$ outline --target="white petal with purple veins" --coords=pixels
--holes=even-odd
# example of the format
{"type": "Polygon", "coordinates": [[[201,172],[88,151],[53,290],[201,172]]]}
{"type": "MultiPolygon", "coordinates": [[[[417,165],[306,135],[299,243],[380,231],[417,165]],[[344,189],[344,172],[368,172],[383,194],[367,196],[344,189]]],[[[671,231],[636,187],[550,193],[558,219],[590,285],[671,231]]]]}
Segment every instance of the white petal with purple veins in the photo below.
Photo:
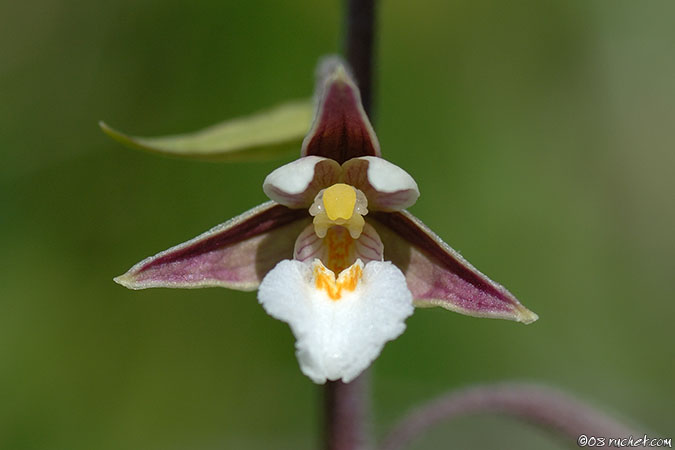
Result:
{"type": "Polygon", "coordinates": [[[337,182],[341,169],[338,163],[326,158],[315,156],[307,156],[296,160],[276,169],[267,176],[263,184],[263,190],[268,197],[287,207],[294,208],[304,208],[309,206],[318,192],[322,189],[337,182]]]}
{"type": "Polygon", "coordinates": [[[387,211],[395,211],[407,208],[415,203],[420,194],[417,184],[410,174],[394,164],[384,159],[377,157],[367,156],[352,159],[343,164],[342,178],[344,183],[350,184],[364,192],[368,200],[368,205],[372,210],[387,211]]]}

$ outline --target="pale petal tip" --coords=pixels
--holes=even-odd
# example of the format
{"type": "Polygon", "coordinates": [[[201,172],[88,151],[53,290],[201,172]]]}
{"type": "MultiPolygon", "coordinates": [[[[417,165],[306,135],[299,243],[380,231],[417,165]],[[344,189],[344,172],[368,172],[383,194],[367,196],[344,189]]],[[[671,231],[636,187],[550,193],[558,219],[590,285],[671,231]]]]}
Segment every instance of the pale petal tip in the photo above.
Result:
{"type": "Polygon", "coordinates": [[[414,306],[418,308],[427,308],[438,307],[461,314],[473,317],[480,318],[503,319],[528,324],[532,323],[538,320],[539,316],[525,307],[521,304],[513,305],[507,310],[500,309],[496,311],[488,309],[483,311],[466,309],[453,303],[443,299],[418,299],[414,299],[414,306]]]}
{"type": "Polygon", "coordinates": [[[141,289],[136,282],[135,278],[132,273],[127,272],[127,273],[121,275],[114,278],[113,279],[114,282],[125,287],[129,289],[136,290],[141,289]]]}
{"type": "Polygon", "coordinates": [[[347,72],[345,67],[342,63],[335,68],[335,69],[331,75],[330,80],[333,82],[338,82],[346,84],[351,82],[351,78],[347,72]]]}
{"type": "Polygon", "coordinates": [[[521,305],[520,304],[516,312],[516,320],[524,324],[530,324],[538,320],[540,316],[521,305]]]}
{"type": "Polygon", "coordinates": [[[321,59],[317,67],[317,79],[321,86],[331,82],[338,81],[346,83],[354,83],[344,60],[340,56],[334,55],[330,55],[321,59]]]}

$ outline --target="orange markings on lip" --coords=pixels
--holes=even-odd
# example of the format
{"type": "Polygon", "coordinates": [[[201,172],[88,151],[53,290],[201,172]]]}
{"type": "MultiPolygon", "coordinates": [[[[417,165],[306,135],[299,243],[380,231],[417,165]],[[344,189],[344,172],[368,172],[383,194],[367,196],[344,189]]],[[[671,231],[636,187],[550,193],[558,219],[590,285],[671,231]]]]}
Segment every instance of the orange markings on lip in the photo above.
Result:
{"type": "Polygon", "coordinates": [[[337,280],[335,279],[335,275],[319,262],[314,268],[315,284],[317,289],[325,291],[331,300],[337,301],[341,299],[343,290],[350,291],[354,291],[358,283],[362,276],[362,269],[360,265],[356,263],[349,267],[350,268],[341,272],[337,280]]]}

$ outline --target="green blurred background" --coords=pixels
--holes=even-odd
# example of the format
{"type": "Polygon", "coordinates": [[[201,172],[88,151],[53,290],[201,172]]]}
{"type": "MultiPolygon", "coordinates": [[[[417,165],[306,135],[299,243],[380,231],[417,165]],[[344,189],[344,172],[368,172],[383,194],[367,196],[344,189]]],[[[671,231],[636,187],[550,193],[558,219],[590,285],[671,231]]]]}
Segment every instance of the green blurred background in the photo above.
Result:
{"type": "MultiPolygon", "coordinates": [[[[266,316],[253,295],[218,289],[128,291],[111,280],[142,258],[187,239],[263,201],[262,180],[280,161],[258,164],[214,164],[168,159],[125,149],[98,131],[99,118],[132,134],[157,135],[189,131],[312,92],[314,64],[321,55],[340,50],[341,2],[301,0],[281,2],[114,0],[105,3],[68,0],[4,1],[0,6],[0,109],[2,270],[0,276],[0,449],[314,449],[319,421],[318,388],[299,372],[293,353],[293,339],[287,326],[266,316]]],[[[505,285],[541,317],[534,325],[469,318],[442,310],[417,310],[403,336],[387,346],[374,367],[373,407],[379,435],[410,406],[452,388],[504,379],[537,381],[564,389],[656,436],[672,437],[674,418],[673,352],[675,139],[675,1],[542,1],[492,2],[424,0],[417,2],[381,2],[376,126],[385,156],[415,175],[423,195],[411,210],[484,272],[505,285]]],[[[514,421],[481,417],[464,419],[436,430],[409,448],[512,448],[557,449],[574,447],[514,421]]]]}

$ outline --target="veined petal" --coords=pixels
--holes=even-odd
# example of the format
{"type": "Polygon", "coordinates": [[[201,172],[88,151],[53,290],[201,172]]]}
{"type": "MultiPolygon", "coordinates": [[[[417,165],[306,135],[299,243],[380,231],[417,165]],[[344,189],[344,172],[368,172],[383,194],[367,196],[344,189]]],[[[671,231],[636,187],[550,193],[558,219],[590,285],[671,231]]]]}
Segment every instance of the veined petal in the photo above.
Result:
{"type": "Polygon", "coordinates": [[[371,210],[388,211],[397,211],[412,206],[420,195],[416,182],[405,170],[381,158],[369,156],[351,159],[342,165],[342,181],[363,191],[368,200],[368,206],[371,210]]]}
{"type": "Polygon", "coordinates": [[[268,197],[289,208],[306,208],[310,205],[319,191],[337,182],[341,172],[341,167],[336,161],[318,156],[307,156],[294,161],[276,169],[267,176],[263,184],[263,190],[268,197]]]}
{"type": "Polygon", "coordinates": [[[286,260],[279,263],[264,279],[258,291],[258,299],[269,315],[289,324],[296,339],[296,353],[302,372],[316,383],[341,379],[346,383],[357,377],[379,354],[385,343],[398,337],[405,329],[405,319],[413,313],[412,297],[406,285],[405,278],[399,269],[389,262],[371,261],[365,266],[359,261],[336,277],[317,260],[312,263],[286,260]]]}
{"type": "Polygon", "coordinates": [[[302,210],[293,210],[269,201],[204,233],[193,239],[147,258],[134,266],[125,274],[115,278],[116,282],[130,289],[142,289],[154,287],[193,288],[218,286],[247,291],[256,289],[267,272],[281,260],[292,256],[294,243],[297,236],[311,221],[306,212],[302,210]]]}
{"type": "Polygon", "coordinates": [[[335,226],[329,229],[325,238],[318,238],[313,225],[308,225],[297,238],[294,251],[294,259],[302,262],[305,261],[310,262],[317,258],[330,269],[337,273],[352,265],[358,258],[365,263],[372,261],[382,261],[384,248],[382,242],[374,228],[366,223],[361,234],[358,239],[353,239],[346,228],[339,226],[335,226]]]}
{"type": "Polygon", "coordinates": [[[317,88],[317,108],[312,126],[302,145],[302,156],[315,155],[333,159],[341,163],[355,157],[364,156],[380,156],[380,150],[379,143],[371,124],[362,106],[359,90],[342,62],[339,58],[329,58],[319,68],[320,77],[317,88]]]}
{"type": "Polygon", "coordinates": [[[421,307],[439,306],[453,311],[472,316],[508,319],[528,324],[538,319],[537,315],[523,306],[508,290],[491,280],[476,269],[459,254],[444,242],[418,219],[406,211],[391,213],[375,213],[369,217],[385,244],[385,258],[398,266],[405,274],[408,285],[415,299],[415,305],[421,307]]]}

